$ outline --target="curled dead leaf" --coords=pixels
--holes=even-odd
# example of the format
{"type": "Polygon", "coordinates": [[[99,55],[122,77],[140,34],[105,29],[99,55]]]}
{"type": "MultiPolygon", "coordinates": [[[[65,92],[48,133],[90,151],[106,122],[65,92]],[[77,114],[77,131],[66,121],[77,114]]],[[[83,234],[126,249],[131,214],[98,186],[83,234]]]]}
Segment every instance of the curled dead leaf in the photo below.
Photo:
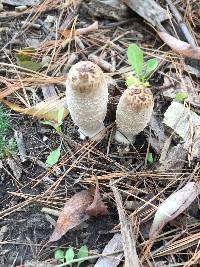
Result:
{"type": "Polygon", "coordinates": [[[92,203],[93,199],[92,193],[88,190],[85,190],[75,194],[72,198],[67,201],[57,221],[54,231],[51,236],[49,240],[49,242],[54,242],[58,240],[69,230],[73,228],[89,218],[89,216],[86,212],[86,208],[92,203]]]}
{"type": "Polygon", "coordinates": [[[154,239],[159,233],[161,231],[165,224],[172,220],[182,213],[195,199],[198,196],[200,188],[200,184],[198,183],[192,182],[188,182],[184,187],[171,195],[159,206],[154,218],[150,231],[149,236],[150,239],[154,239]]]}
{"type": "Polygon", "coordinates": [[[189,44],[176,38],[165,32],[157,32],[159,36],[163,41],[164,42],[174,51],[186,57],[189,57],[195,59],[200,59],[200,47],[193,47],[189,44]]]}
{"type": "Polygon", "coordinates": [[[85,190],[75,194],[72,198],[67,201],[64,207],[64,208],[60,214],[55,227],[54,231],[49,240],[49,242],[54,242],[58,240],[69,230],[77,226],[90,217],[90,216],[107,215],[108,213],[107,207],[104,204],[100,196],[98,182],[96,185],[95,196],[92,190],[85,190]]]}
{"type": "Polygon", "coordinates": [[[97,180],[96,184],[96,188],[93,202],[90,206],[87,207],[86,211],[88,215],[93,216],[97,216],[102,215],[100,216],[106,215],[108,214],[108,210],[106,206],[103,202],[100,195],[99,188],[99,184],[97,179],[96,182],[97,180]]]}

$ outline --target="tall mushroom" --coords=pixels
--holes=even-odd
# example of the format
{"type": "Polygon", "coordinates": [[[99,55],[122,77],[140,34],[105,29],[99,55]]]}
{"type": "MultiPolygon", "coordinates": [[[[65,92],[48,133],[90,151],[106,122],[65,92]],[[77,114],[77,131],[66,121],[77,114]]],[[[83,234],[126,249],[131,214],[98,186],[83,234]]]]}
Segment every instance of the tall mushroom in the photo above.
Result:
{"type": "Polygon", "coordinates": [[[91,138],[98,134],[104,127],[104,123],[103,122],[106,115],[107,110],[108,94],[108,88],[106,80],[102,71],[99,66],[89,61],[80,61],[71,67],[70,71],[69,71],[66,83],[66,90],[68,106],[71,116],[74,122],[79,128],[80,138],[85,140],[85,136],[91,138]]]}
{"type": "Polygon", "coordinates": [[[147,125],[150,120],[153,109],[154,104],[153,97],[151,90],[143,85],[133,85],[126,89],[123,93],[120,99],[117,107],[116,116],[116,121],[117,129],[115,137],[116,141],[121,143],[128,144],[135,142],[135,136],[141,132],[147,125]]]}

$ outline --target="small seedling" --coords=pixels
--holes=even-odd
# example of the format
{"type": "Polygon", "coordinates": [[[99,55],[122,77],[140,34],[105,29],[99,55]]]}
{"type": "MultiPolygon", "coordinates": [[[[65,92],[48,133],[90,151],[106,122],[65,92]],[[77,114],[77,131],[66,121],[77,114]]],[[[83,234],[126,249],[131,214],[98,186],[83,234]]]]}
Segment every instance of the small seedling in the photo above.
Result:
{"type": "Polygon", "coordinates": [[[65,109],[63,106],[61,109],[59,109],[57,116],[57,120],[55,121],[50,121],[44,120],[46,121],[41,121],[41,124],[46,125],[48,125],[52,127],[56,130],[56,132],[60,133],[61,131],[61,126],[63,123],[63,116],[65,109]]]}
{"type": "MultiPolygon", "coordinates": [[[[69,248],[65,253],[65,257],[66,263],[72,261],[74,258],[75,254],[73,248],[69,248]]],[[[70,267],[72,267],[72,264],[69,264],[70,267]]]]}
{"type": "Polygon", "coordinates": [[[89,255],[88,251],[88,247],[85,245],[83,246],[79,249],[79,250],[77,254],[77,258],[80,259],[80,260],[77,265],[77,267],[79,267],[82,262],[84,262],[86,257],[88,257],[88,253],[89,255]]]}
{"type": "Polygon", "coordinates": [[[128,62],[132,67],[136,75],[128,77],[126,81],[127,86],[134,85],[132,84],[138,85],[143,84],[141,85],[148,86],[149,86],[148,79],[148,77],[151,73],[153,71],[157,68],[158,64],[158,61],[155,59],[149,59],[145,64],[144,60],[144,56],[143,52],[140,47],[135,44],[130,44],[132,45],[129,45],[127,53],[128,57],[128,62]]]}
{"type": "Polygon", "coordinates": [[[4,108],[1,104],[0,106],[0,158],[8,157],[13,155],[16,151],[16,143],[14,139],[10,139],[10,140],[7,139],[7,135],[11,127],[10,120],[9,122],[9,117],[8,117],[4,108]]]}
{"type": "Polygon", "coordinates": [[[154,160],[153,153],[151,152],[149,152],[147,156],[147,161],[151,166],[154,162],[154,160]]]}
{"type": "Polygon", "coordinates": [[[59,261],[63,263],[64,263],[65,259],[64,252],[62,249],[57,249],[54,254],[54,258],[59,261]]]}
{"type": "Polygon", "coordinates": [[[178,92],[175,97],[174,100],[178,102],[184,102],[184,100],[188,98],[188,93],[186,92],[178,92]]]}
{"type": "Polygon", "coordinates": [[[56,164],[59,160],[61,152],[61,146],[58,147],[58,148],[52,151],[51,152],[47,158],[46,163],[48,166],[49,167],[51,167],[56,164]]]}
{"type": "Polygon", "coordinates": [[[77,259],[76,260],[76,263],[78,259],[78,262],[76,266],[76,267],[80,267],[81,263],[88,259],[87,258],[89,253],[88,252],[88,247],[85,245],[78,250],[77,254],[75,254],[74,249],[70,247],[65,253],[64,250],[60,249],[58,249],[55,251],[54,258],[62,263],[66,262],[66,265],[72,267],[73,265],[73,260],[77,259]]]}

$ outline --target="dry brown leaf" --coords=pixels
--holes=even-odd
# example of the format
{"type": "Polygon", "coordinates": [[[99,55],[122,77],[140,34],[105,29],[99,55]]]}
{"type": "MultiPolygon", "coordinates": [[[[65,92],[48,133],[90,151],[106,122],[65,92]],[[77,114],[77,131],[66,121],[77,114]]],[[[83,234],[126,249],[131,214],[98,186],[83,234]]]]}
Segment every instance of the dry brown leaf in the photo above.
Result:
{"type": "Polygon", "coordinates": [[[23,113],[27,115],[29,115],[50,121],[58,122],[58,115],[59,111],[63,108],[64,108],[63,111],[62,116],[60,119],[63,120],[69,113],[69,112],[64,106],[64,104],[66,100],[66,98],[59,99],[57,98],[52,98],[54,99],[43,101],[32,107],[28,108],[24,108],[16,104],[9,102],[5,100],[1,100],[1,102],[2,102],[8,106],[10,108],[17,112],[23,113]]]}
{"type": "Polygon", "coordinates": [[[86,212],[87,207],[92,204],[93,198],[92,194],[89,190],[85,190],[75,194],[72,198],[67,201],[57,221],[54,231],[49,240],[49,242],[54,242],[58,240],[69,230],[73,228],[89,218],[89,216],[86,212]]]}
{"type": "Polygon", "coordinates": [[[99,215],[101,216],[106,215],[108,214],[108,210],[106,206],[103,202],[100,195],[99,188],[99,184],[97,179],[96,182],[97,180],[96,184],[96,188],[93,202],[91,205],[87,207],[86,211],[88,215],[93,216],[99,216],[99,215]]]}
{"type": "Polygon", "coordinates": [[[200,47],[193,47],[189,44],[176,38],[165,32],[157,32],[159,36],[163,41],[164,42],[173,50],[178,53],[186,57],[189,57],[195,59],[200,59],[200,47]]]}
{"type": "Polygon", "coordinates": [[[150,231],[149,237],[152,239],[156,237],[162,229],[166,223],[167,223],[175,218],[183,212],[195,199],[198,196],[200,188],[200,184],[198,183],[192,182],[188,182],[184,187],[171,195],[160,205],[155,215],[150,231]]]}
{"type": "Polygon", "coordinates": [[[69,230],[77,226],[81,223],[86,220],[91,216],[105,215],[109,214],[107,208],[102,201],[100,196],[98,183],[98,181],[96,185],[95,196],[93,191],[91,190],[85,190],[75,194],[72,198],[67,201],[64,207],[64,208],[60,214],[58,219],[53,233],[50,238],[49,242],[53,242],[58,240],[69,230]]]}

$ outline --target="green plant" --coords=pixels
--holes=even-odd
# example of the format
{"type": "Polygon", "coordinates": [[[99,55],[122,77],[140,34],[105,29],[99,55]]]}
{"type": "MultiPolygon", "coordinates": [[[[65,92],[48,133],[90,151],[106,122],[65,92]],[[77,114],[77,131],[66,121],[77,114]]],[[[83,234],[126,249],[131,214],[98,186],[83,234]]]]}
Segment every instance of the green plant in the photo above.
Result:
{"type": "Polygon", "coordinates": [[[154,162],[154,157],[152,152],[149,152],[147,156],[147,161],[151,166],[154,162]]]}
{"type": "Polygon", "coordinates": [[[11,127],[11,126],[8,115],[7,115],[4,107],[0,104],[0,158],[8,157],[13,155],[16,151],[16,143],[14,139],[13,138],[9,140],[8,141],[7,134],[8,134],[11,127]]]}
{"type": "Polygon", "coordinates": [[[86,259],[87,258],[89,253],[88,252],[88,247],[85,245],[78,250],[77,254],[75,254],[74,249],[70,247],[67,251],[61,250],[63,249],[58,249],[55,251],[54,258],[62,263],[66,262],[66,265],[70,265],[68,266],[72,267],[73,263],[72,263],[75,258],[78,260],[76,267],[80,267],[81,263],[83,263],[86,259]]]}
{"type": "Polygon", "coordinates": [[[186,92],[179,92],[177,93],[176,94],[174,100],[178,102],[184,102],[184,100],[188,98],[188,93],[186,92]]]}
{"type": "Polygon", "coordinates": [[[135,73],[134,77],[133,75],[127,78],[126,82],[127,86],[134,85],[132,84],[138,85],[143,84],[141,85],[148,86],[149,86],[149,83],[147,82],[149,74],[154,70],[156,69],[158,65],[158,61],[155,59],[149,59],[148,61],[144,62],[144,56],[143,52],[140,47],[135,44],[131,44],[128,48],[127,53],[128,58],[128,62],[132,67],[135,73]]]}
{"type": "Polygon", "coordinates": [[[59,109],[57,116],[57,120],[55,121],[50,121],[44,120],[46,121],[41,121],[41,124],[46,125],[48,125],[52,127],[56,130],[56,132],[60,133],[61,131],[61,126],[63,123],[63,116],[65,109],[64,107],[63,107],[59,109]]]}
{"type": "Polygon", "coordinates": [[[33,59],[36,52],[36,50],[34,48],[28,47],[16,52],[16,60],[18,65],[21,67],[35,71],[39,71],[42,67],[43,66],[41,62],[37,62],[33,59]]]}
{"type": "Polygon", "coordinates": [[[60,157],[61,151],[61,144],[59,147],[52,151],[51,152],[47,158],[46,163],[48,166],[49,167],[51,167],[57,163],[60,157]]]}

